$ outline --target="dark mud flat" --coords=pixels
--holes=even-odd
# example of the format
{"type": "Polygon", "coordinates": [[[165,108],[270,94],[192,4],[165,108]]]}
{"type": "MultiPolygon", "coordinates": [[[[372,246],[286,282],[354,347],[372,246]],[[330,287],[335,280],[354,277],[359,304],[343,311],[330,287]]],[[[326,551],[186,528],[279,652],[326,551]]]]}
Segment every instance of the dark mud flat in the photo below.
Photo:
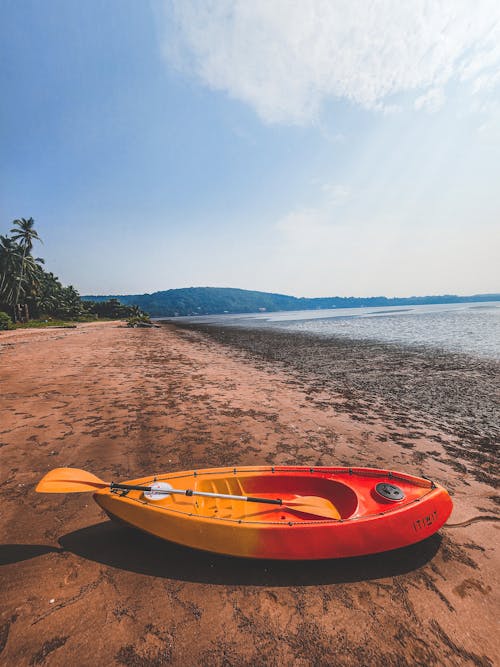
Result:
{"type": "Polygon", "coordinates": [[[339,338],[335,339],[277,330],[190,324],[187,328],[203,332],[218,342],[244,351],[255,357],[277,363],[283,369],[296,375],[297,381],[307,385],[309,399],[317,405],[331,406],[330,396],[336,395],[336,408],[370,425],[380,419],[397,426],[397,430],[389,434],[390,438],[408,448],[412,447],[412,438],[427,437],[443,444],[449,456],[449,461],[459,472],[472,474],[478,479],[498,488],[498,447],[500,440],[500,363],[425,347],[412,347],[378,342],[339,338]]]}

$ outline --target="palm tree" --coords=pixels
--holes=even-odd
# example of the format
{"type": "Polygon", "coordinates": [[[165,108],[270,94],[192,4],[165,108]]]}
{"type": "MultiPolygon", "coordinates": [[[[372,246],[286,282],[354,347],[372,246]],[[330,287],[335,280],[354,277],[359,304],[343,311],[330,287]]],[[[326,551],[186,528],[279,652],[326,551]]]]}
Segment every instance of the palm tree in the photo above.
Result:
{"type": "MultiPolygon", "coordinates": [[[[53,273],[45,272],[39,265],[38,269],[39,277],[36,296],[34,302],[35,310],[44,315],[53,314],[57,310],[58,304],[61,299],[62,285],[53,273]]],[[[38,264],[39,259],[35,260],[38,264]]]]}
{"type": "Polygon", "coordinates": [[[141,308],[138,305],[134,304],[129,307],[130,309],[130,313],[131,317],[140,317],[145,314],[144,313],[141,308]]]}
{"type": "Polygon", "coordinates": [[[81,315],[83,311],[83,306],[78,292],[71,284],[67,287],[63,287],[61,290],[58,302],[58,313],[65,319],[67,318],[72,319],[81,315]]]}
{"type": "Polygon", "coordinates": [[[22,252],[20,274],[16,295],[14,303],[14,321],[17,321],[17,309],[21,287],[24,275],[26,257],[31,254],[34,240],[42,241],[34,227],[34,221],[32,217],[27,220],[22,218],[13,221],[14,226],[11,230],[13,241],[18,242],[22,252]]]}
{"type": "Polygon", "coordinates": [[[13,305],[16,292],[16,281],[15,276],[19,273],[21,262],[22,253],[19,245],[11,238],[6,236],[0,235],[0,302],[12,307],[13,305]]]}

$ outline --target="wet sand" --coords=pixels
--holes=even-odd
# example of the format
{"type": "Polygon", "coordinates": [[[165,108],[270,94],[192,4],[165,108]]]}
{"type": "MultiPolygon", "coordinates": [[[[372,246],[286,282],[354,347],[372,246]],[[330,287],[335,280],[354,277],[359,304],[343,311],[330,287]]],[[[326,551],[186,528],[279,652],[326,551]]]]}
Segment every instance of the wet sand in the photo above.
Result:
{"type": "Polygon", "coordinates": [[[7,665],[284,665],[495,665],[500,659],[495,620],[498,614],[498,496],[495,491],[494,448],[499,432],[494,393],[498,385],[498,365],[474,361],[466,357],[345,341],[333,343],[240,330],[129,329],[117,323],[80,325],[74,330],[17,331],[0,333],[0,455],[1,459],[0,630],[0,663],[7,665]],[[455,506],[450,525],[433,538],[414,547],[373,557],[316,563],[272,563],[225,558],[170,545],[109,522],[88,494],[36,495],[33,488],[46,470],[61,466],[84,467],[105,479],[124,480],[156,472],[225,465],[274,464],[373,465],[426,475],[444,484],[452,492],[455,506]]]}

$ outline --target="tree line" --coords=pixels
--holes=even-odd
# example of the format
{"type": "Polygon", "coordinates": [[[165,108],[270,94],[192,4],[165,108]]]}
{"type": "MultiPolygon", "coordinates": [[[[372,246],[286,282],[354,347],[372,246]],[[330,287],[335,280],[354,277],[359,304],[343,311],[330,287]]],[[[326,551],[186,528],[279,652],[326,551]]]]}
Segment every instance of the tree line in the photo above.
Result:
{"type": "Polygon", "coordinates": [[[58,277],[51,272],[45,270],[43,258],[33,256],[34,243],[42,243],[33,218],[20,218],[13,221],[10,235],[0,235],[0,328],[6,328],[10,318],[15,322],[26,322],[31,319],[88,320],[99,318],[121,319],[144,316],[143,312],[137,305],[124,305],[114,298],[101,301],[83,301],[74,285],[63,286],[58,277]]]}
{"type": "MultiPolygon", "coordinates": [[[[230,288],[200,287],[191,287],[157,292],[152,294],[134,295],[122,295],[115,297],[125,305],[133,303],[144,309],[154,317],[190,316],[195,315],[267,312],[366,307],[386,307],[468,302],[475,301],[500,301],[500,294],[484,294],[467,296],[449,295],[416,296],[410,297],[387,297],[383,296],[365,297],[340,297],[300,298],[287,295],[230,288]]],[[[83,299],[108,300],[111,296],[84,296],[83,299]]]]}

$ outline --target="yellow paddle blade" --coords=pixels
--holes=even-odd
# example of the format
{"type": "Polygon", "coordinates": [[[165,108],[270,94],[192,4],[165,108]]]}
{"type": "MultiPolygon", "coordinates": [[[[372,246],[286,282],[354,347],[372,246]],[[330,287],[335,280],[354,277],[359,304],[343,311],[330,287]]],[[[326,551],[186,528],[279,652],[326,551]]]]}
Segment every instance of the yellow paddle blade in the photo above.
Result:
{"type": "Polygon", "coordinates": [[[49,472],[41,479],[36,488],[36,492],[51,493],[69,493],[95,491],[109,486],[109,483],[103,481],[91,473],[80,469],[72,468],[58,468],[49,472]]]}
{"type": "Polygon", "coordinates": [[[315,496],[302,496],[292,500],[283,500],[283,505],[291,509],[302,512],[319,516],[328,519],[340,519],[341,517],[337,509],[328,499],[315,496]]]}

